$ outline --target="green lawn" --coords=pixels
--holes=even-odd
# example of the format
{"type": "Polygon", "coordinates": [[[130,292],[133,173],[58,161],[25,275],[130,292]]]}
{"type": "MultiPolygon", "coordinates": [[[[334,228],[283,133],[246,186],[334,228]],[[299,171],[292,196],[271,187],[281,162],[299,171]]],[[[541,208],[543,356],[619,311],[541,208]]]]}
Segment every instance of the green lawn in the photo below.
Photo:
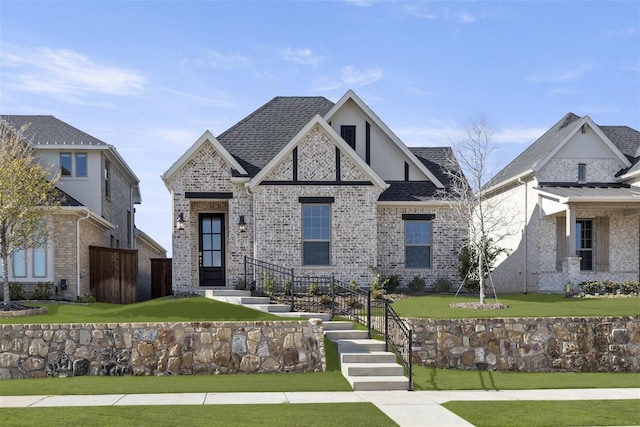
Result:
{"type": "Polygon", "coordinates": [[[94,303],[89,305],[67,304],[36,304],[48,307],[48,313],[34,316],[10,318],[0,318],[0,324],[43,323],[103,323],[114,322],[125,323],[148,322],[182,322],[205,321],[250,321],[273,320],[286,320],[274,315],[240,306],[221,302],[203,297],[191,298],[162,298],[134,304],[124,305],[100,303],[94,303]]]}
{"type": "Polygon", "coordinates": [[[156,426],[165,426],[172,427],[176,425],[195,426],[223,425],[228,426],[304,426],[313,427],[343,425],[369,427],[398,426],[372,403],[338,403],[334,404],[227,405],[191,405],[80,407],[48,408],[20,408],[0,409],[1,424],[5,427],[32,426],[45,424],[52,427],[59,426],[117,426],[121,427],[156,426]]]}
{"type": "MultiPolygon", "coordinates": [[[[497,310],[483,310],[452,308],[448,305],[452,303],[467,302],[479,302],[477,297],[445,295],[432,295],[408,298],[393,303],[392,307],[401,317],[449,319],[460,318],[530,317],[581,317],[604,316],[640,316],[640,298],[566,298],[562,295],[530,294],[499,295],[498,301],[509,306],[507,309],[497,310]]],[[[487,298],[486,302],[495,302],[494,298],[487,298]]]]}
{"type": "Polygon", "coordinates": [[[556,426],[554,427],[575,426],[640,426],[640,400],[600,400],[596,401],[582,400],[580,401],[458,401],[446,402],[443,406],[478,427],[503,427],[516,426],[539,427],[556,426]]]}

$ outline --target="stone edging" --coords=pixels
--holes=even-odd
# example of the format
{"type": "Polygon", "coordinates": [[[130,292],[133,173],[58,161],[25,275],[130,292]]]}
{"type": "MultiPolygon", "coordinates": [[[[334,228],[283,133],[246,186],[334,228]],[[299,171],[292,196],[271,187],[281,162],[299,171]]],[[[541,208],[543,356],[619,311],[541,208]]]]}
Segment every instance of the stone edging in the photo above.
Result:
{"type": "Polygon", "coordinates": [[[0,311],[0,318],[20,317],[44,314],[48,313],[48,307],[33,307],[35,308],[25,310],[5,311],[0,311]]]}

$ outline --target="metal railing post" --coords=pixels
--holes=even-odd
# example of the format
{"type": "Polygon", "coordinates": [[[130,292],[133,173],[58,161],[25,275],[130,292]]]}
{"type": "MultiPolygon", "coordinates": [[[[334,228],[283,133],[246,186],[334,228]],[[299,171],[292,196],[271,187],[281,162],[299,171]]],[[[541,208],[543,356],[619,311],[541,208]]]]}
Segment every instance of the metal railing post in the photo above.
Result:
{"type": "Polygon", "coordinates": [[[372,330],[371,323],[371,291],[367,289],[367,322],[368,338],[371,339],[371,328],[372,330]]]}
{"type": "Polygon", "coordinates": [[[290,287],[291,307],[290,309],[293,313],[295,306],[294,300],[295,290],[294,292],[295,286],[295,279],[294,270],[295,269],[291,268],[290,273],[290,282],[291,286],[290,287]]]}
{"type": "Polygon", "coordinates": [[[388,302],[384,300],[384,323],[385,345],[385,351],[388,352],[389,350],[389,320],[388,311],[389,311],[388,307],[388,302]]]}
{"type": "Polygon", "coordinates": [[[408,349],[408,371],[409,387],[409,391],[413,391],[412,370],[412,333],[412,329],[409,329],[409,335],[408,340],[409,338],[408,349]]]}

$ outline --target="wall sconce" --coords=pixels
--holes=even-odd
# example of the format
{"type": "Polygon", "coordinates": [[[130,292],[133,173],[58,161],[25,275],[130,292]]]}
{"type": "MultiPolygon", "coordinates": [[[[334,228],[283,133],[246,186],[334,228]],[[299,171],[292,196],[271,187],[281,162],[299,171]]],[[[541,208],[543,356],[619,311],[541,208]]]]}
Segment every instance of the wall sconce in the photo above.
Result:
{"type": "Polygon", "coordinates": [[[185,222],[184,217],[182,212],[180,212],[177,217],[176,219],[175,226],[176,230],[184,230],[185,224],[185,222]]]}
{"type": "Polygon", "coordinates": [[[238,226],[240,232],[246,232],[247,228],[247,224],[246,224],[244,215],[240,215],[238,226]]]}

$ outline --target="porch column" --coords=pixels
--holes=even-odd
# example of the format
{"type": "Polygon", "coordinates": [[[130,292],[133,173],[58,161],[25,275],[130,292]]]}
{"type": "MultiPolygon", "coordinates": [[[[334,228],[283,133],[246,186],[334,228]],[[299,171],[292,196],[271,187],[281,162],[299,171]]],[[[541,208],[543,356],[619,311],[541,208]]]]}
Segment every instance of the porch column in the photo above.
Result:
{"type": "Polygon", "coordinates": [[[565,254],[568,258],[577,256],[576,253],[576,214],[575,209],[572,209],[571,205],[567,205],[565,218],[566,222],[565,224],[566,254],[565,254]]]}

